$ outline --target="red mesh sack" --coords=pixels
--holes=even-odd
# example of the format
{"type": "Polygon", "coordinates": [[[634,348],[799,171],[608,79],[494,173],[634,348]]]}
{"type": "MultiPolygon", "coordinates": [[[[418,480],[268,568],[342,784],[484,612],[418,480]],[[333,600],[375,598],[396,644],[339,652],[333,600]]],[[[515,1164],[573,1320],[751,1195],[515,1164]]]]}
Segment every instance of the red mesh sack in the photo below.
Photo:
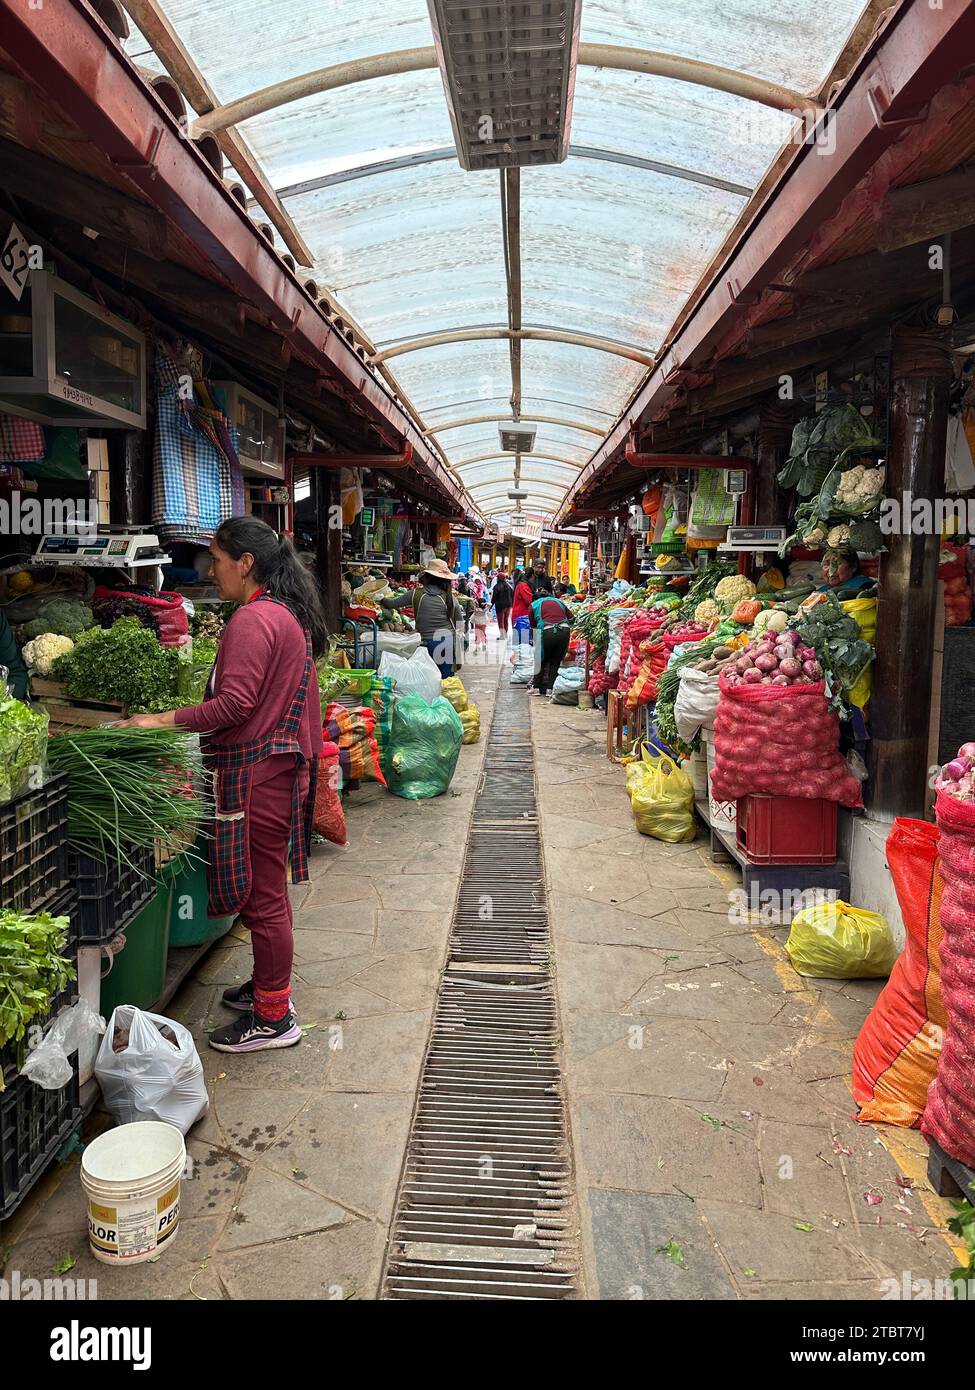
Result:
{"type": "Polygon", "coordinates": [[[853,1055],[853,1094],[860,1108],[857,1118],[862,1123],[888,1123],[906,1127],[919,1126],[929,1089],[936,1075],[946,1021],[941,985],[941,906],[943,886],[938,852],[939,828],[927,821],[896,819],[888,835],[885,851],[906,932],[906,945],[856,1039],[853,1055]]]}
{"type": "Polygon", "coordinates": [[[344,784],[350,781],[375,780],[386,786],[386,781],[381,768],[378,745],[374,735],[376,720],[374,712],[366,707],[348,708],[336,702],[326,708],[324,720],[325,737],[337,745],[339,752],[339,762],[344,784]]]}
{"type": "Polygon", "coordinates": [[[943,886],[940,916],[943,935],[941,944],[942,998],[946,1017],[945,1032],[936,1078],[929,1089],[921,1128],[926,1137],[935,1139],[947,1154],[969,1167],[975,1167],[975,806],[938,791],[936,807],[943,886]]]}
{"type": "Polygon", "coordinates": [[[839,751],[839,717],[827,707],[824,682],[787,687],[758,685],[729,686],[723,673],[719,678],[720,697],[714,728],[715,765],[711,778],[713,798],[725,802],[753,794],[829,799],[850,807],[862,806],[862,790],[839,751]]]}
{"type": "Polygon", "coordinates": [[[339,790],[341,780],[340,761],[340,750],[333,742],[326,740],[323,745],[320,761],[313,820],[313,830],[322,837],[338,845],[345,845],[347,841],[347,830],[339,790]]]}
{"type": "Polygon", "coordinates": [[[165,647],[174,647],[185,645],[189,640],[189,627],[187,615],[180,595],[163,591],[154,596],[141,595],[122,590],[113,590],[103,586],[96,586],[92,596],[92,604],[96,611],[99,604],[109,600],[124,601],[134,614],[140,607],[150,611],[161,644],[165,647]]]}

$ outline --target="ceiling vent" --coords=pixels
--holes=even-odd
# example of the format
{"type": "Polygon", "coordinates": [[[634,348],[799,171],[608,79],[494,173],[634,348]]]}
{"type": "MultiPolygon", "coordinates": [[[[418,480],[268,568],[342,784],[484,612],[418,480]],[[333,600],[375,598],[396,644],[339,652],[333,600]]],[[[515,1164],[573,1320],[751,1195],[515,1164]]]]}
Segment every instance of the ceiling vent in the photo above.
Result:
{"type": "Polygon", "coordinates": [[[557,163],[565,160],[568,151],[582,0],[495,0],[491,3],[471,4],[469,0],[427,0],[459,161],[465,170],[478,170],[557,163]]]}
{"type": "Polygon", "coordinates": [[[503,452],[520,453],[530,453],[534,448],[536,433],[535,427],[517,425],[499,426],[500,447],[503,452]]]}

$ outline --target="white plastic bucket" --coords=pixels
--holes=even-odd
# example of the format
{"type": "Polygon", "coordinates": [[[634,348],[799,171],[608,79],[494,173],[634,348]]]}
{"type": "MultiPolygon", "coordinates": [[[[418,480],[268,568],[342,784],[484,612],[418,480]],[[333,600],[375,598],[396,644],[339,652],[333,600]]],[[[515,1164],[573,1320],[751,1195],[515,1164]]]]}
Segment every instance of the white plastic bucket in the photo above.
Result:
{"type": "Polygon", "coordinates": [[[151,1258],[174,1242],[178,1228],[180,1207],[180,1181],[186,1162],[185,1144],[179,1128],[156,1120],[122,1125],[100,1136],[84,1149],[81,1166],[81,1182],[87,1197],[90,1248],[96,1260],[113,1265],[137,1264],[151,1258]]]}

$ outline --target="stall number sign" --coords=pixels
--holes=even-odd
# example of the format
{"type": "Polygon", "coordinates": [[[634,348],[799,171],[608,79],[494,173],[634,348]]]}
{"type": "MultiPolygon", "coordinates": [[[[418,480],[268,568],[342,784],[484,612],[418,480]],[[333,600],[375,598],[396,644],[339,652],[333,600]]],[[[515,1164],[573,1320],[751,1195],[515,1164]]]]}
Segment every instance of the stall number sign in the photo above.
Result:
{"type": "Polygon", "coordinates": [[[34,248],[24,237],[16,225],[12,222],[0,252],[0,279],[17,301],[21,299],[30,271],[35,265],[35,257],[40,254],[39,248],[34,248]]]}

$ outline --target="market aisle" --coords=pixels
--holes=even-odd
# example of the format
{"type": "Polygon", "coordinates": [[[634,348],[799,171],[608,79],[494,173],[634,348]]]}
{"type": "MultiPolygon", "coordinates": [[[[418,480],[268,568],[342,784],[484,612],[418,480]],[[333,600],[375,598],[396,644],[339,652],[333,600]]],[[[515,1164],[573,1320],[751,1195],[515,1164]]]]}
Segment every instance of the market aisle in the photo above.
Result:
{"type": "MultiPolygon", "coordinates": [[[[447,939],[484,742],[462,748],[453,784],[445,797],[413,804],[367,782],[346,800],[349,846],[314,848],[311,883],[293,889],[296,917],[295,1003],[306,1033],[299,1047],[230,1058],[207,1048],[206,1031],[233,1017],[219,1002],[223,988],[248,978],[251,958],[244,932],[217,945],[166,1012],[193,1029],[212,1099],[210,1113],[187,1137],[194,1176],[184,1182],[179,1240],[160,1260],[119,1271],[95,1263],[89,1255],[77,1156],[43,1183],[5,1233],[6,1267],[43,1278],[69,1251],[77,1261],[72,1277],[98,1279],[99,1298],[234,1298],[375,1299],[384,1249],[447,939]]],[[[471,699],[480,707],[483,730],[489,727],[504,647],[492,639],[487,660],[466,664],[461,674],[471,699]]]]}
{"type": "Polygon", "coordinates": [[[804,981],[794,973],[782,948],[785,931],[735,922],[728,914],[738,875],[709,865],[703,834],[695,844],[667,846],[635,831],[621,770],[605,759],[605,720],[598,714],[532,699],[533,735],[562,1020],[564,1061],[589,1299],[873,1299],[883,1295],[883,1278],[945,1278],[958,1262],[938,1230],[953,1213],[924,1182],[927,1147],[917,1132],[858,1126],[847,1081],[853,1041],[881,982],[804,981]],[[905,1192],[896,1179],[903,1171],[919,1185],[905,1192]]]}

